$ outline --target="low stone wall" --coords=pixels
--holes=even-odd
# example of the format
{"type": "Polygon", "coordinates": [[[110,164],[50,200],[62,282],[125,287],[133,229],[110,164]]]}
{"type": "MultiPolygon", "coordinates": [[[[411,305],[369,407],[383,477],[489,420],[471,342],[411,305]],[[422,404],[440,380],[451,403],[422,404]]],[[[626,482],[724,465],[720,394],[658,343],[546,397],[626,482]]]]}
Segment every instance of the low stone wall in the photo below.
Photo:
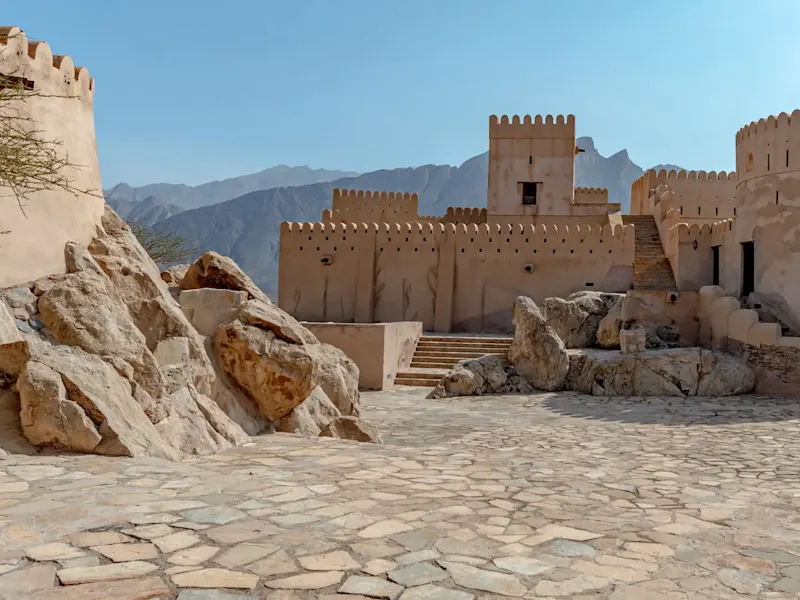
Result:
{"type": "Polygon", "coordinates": [[[724,350],[746,361],[754,370],[756,374],[756,392],[771,395],[795,397],[800,395],[800,348],[791,346],[753,345],[730,338],[725,338],[723,345],[724,350]]]}
{"type": "Polygon", "coordinates": [[[422,322],[398,322],[367,324],[359,323],[332,323],[304,322],[303,325],[308,329],[322,342],[337,347],[356,363],[360,371],[359,389],[382,390],[393,384],[398,370],[409,366],[418,342],[422,334],[422,322]]]}

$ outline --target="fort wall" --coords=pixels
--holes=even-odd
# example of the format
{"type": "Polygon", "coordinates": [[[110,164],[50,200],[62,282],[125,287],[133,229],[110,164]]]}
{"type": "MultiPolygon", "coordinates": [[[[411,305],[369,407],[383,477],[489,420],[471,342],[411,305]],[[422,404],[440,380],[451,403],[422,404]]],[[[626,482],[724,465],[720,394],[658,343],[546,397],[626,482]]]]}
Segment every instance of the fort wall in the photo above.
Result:
{"type": "Polygon", "coordinates": [[[60,144],[57,151],[75,167],[65,168],[62,173],[76,193],[57,189],[32,192],[21,200],[22,211],[14,190],[0,187],[0,231],[10,231],[0,237],[0,287],[15,285],[49,274],[65,272],[64,247],[69,240],[87,244],[94,236],[104,210],[104,203],[97,155],[93,114],[94,83],[85,67],[75,66],[69,56],[54,55],[46,43],[31,40],[17,27],[2,27],[0,31],[0,71],[5,77],[16,78],[32,91],[33,95],[19,101],[13,100],[6,108],[35,124],[43,140],[60,144]]]}
{"type": "Polygon", "coordinates": [[[407,222],[416,220],[418,216],[418,194],[353,190],[343,190],[337,188],[333,190],[332,209],[323,213],[323,222],[407,222]]]}
{"type": "Polygon", "coordinates": [[[604,188],[598,188],[576,187],[574,190],[574,204],[595,204],[608,205],[608,190],[604,188]]]}
{"type": "Polygon", "coordinates": [[[421,321],[425,330],[445,331],[490,332],[508,331],[511,326],[511,309],[515,297],[526,294],[538,302],[549,296],[565,296],[583,289],[624,293],[632,286],[634,239],[632,227],[589,226],[471,225],[405,223],[379,224],[283,223],[281,230],[281,259],[279,269],[279,306],[301,320],[355,322],[421,321]]]}
{"type": "Polygon", "coordinates": [[[669,205],[662,204],[662,212],[673,209],[677,211],[684,222],[702,222],[726,219],[735,216],[735,195],[737,180],[737,173],[695,171],[655,170],[651,169],[631,185],[631,214],[653,214],[656,199],[652,193],[660,186],[666,186],[673,194],[669,205]]]}
{"type": "Polygon", "coordinates": [[[490,215],[519,216],[541,214],[569,214],[574,194],[575,121],[573,116],[516,116],[491,116],[489,120],[489,159],[487,208],[490,215]],[[522,182],[536,183],[538,188],[536,204],[527,205],[522,202],[522,182]]]}

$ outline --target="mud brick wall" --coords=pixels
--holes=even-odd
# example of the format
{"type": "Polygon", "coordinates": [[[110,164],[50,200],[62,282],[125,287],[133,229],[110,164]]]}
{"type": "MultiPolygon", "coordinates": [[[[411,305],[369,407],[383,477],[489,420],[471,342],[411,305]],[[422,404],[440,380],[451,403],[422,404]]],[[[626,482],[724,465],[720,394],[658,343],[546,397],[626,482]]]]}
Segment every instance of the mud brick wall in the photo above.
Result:
{"type": "Polygon", "coordinates": [[[724,344],[724,349],[732,354],[745,360],[756,371],[756,392],[765,394],[794,397],[800,397],[800,348],[788,346],[775,346],[767,345],[755,346],[726,337],[724,344]]]}

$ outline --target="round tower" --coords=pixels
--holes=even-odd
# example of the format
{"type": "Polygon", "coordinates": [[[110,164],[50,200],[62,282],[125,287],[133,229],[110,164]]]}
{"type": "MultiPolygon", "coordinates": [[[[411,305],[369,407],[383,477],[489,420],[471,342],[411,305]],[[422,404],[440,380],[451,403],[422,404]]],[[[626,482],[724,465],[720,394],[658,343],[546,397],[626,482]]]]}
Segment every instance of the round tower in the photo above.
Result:
{"type": "Polygon", "coordinates": [[[731,278],[739,295],[747,295],[754,292],[784,315],[784,319],[800,325],[800,204],[800,110],[795,110],[791,114],[783,113],[753,122],[739,130],[736,135],[736,161],[738,180],[736,192],[735,248],[725,248],[729,270],[739,270],[738,277],[731,278]]]}
{"type": "Polygon", "coordinates": [[[0,239],[0,287],[12,286],[50,274],[65,272],[64,246],[69,240],[88,244],[94,236],[104,210],[105,201],[102,192],[96,145],[93,111],[94,83],[85,67],[75,66],[70,56],[54,55],[47,43],[30,40],[18,27],[0,27],[0,72],[3,76],[2,83],[29,90],[30,94],[5,100],[2,108],[6,115],[20,116],[20,123],[34,123],[39,138],[50,145],[69,164],[57,174],[68,183],[69,190],[57,185],[47,189],[11,189],[0,186],[0,231],[8,231],[0,239]]]}

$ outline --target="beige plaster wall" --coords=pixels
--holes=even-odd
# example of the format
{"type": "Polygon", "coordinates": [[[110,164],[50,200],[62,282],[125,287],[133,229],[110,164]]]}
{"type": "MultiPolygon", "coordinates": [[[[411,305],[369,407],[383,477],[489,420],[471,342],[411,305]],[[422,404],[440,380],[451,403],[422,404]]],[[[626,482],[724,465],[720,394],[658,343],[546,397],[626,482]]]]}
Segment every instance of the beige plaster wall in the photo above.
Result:
{"type": "Polygon", "coordinates": [[[665,185],[673,193],[668,204],[662,202],[661,213],[674,208],[684,219],[703,219],[720,220],[735,216],[735,195],[737,180],[737,173],[695,171],[655,170],[651,169],[631,185],[631,214],[653,214],[653,205],[654,199],[652,193],[658,186],[665,185]]]}
{"type": "Polygon", "coordinates": [[[0,187],[0,231],[11,231],[0,237],[0,287],[10,286],[53,273],[65,272],[64,247],[68,241],[87,243],[94,237],[104,206],[96,146],[93,113],[93,81],[84,67],[76,67],[68,56],[54,56],[47,43],[30,41],[16,28],[7,28],[2,32],[9,37],[0,46],[0,72],[8,76],[23,77],[34,82],[34,90],[43,93],[19,103],[19,116],[30,119],[41,132],[42,139],[61,143],[59,151],[65,153],[71,163],[81,168],[68,168],[63,174],[70,180],[73,188],[90,192],[75,194],[59,190],[43,191],[30,194],[21,211],[12,189],[0,187]]]}
{"type": "Polygon", "coordinates": [[[569,214],[574,195],[575,116],[525,116],[521,119],[517,114],[511,118],[505,115],[499,118],[493,115],[489,120],[489,160],[487,209],[489,215],[569,214]],[[539,182],[537,204],[532,206],[522,205],[521,182],[539,182]]]}
{"type": "Polygon", "coordinates": [[[369,223],[396,222],[415,222],[418,218],[418,194],[354,190],[343,190],[337,188],[333,190],[332,209],[323,211],[323,222],[346,222],[369,223]]]}
{"type": "Polygon", "coordinates": [[[311,321],[336,320],[342,315],[350,322],[421,321],[425,330],[444,331],[508,331],[514,298],[524,293],[538,302],[549,296],[564,296],[585,289],[623,293],[631,288],[635,238],[631,227],[588,226],[478,225],[407,224],[353,225],[283,223],[281,230],[281,257],[279,267],[279,306],[298,318],[311,321]]]}
{"type": "Polygon", "coordinates": [[[322,342],[330,344],[340,349],[355,362],[359,369],[359,385],[360,389],[381,390],[393,384],[398,369],[408,367],[422,332],[422,324],[418,322],[406,322],[371,324],[353,324],[304,322],[303,324],[322,342]]]}

